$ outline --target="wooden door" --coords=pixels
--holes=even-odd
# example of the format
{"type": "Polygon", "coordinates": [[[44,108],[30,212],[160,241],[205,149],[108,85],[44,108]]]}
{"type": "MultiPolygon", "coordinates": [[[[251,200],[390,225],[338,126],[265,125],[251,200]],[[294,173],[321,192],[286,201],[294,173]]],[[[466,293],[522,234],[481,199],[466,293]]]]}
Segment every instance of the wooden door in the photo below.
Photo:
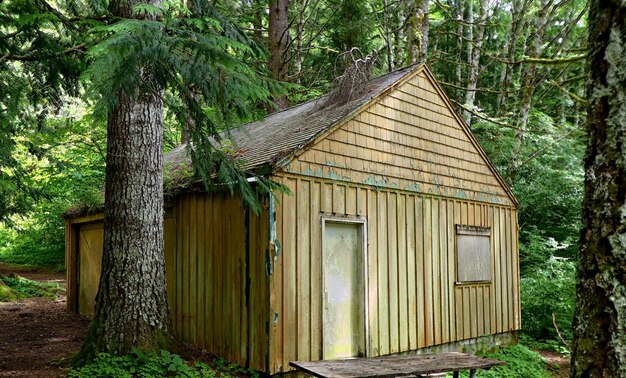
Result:
{"type": "Polygon", "coordinates": [[[361,233],[362,224],[354,223],[325,222],[324,232],[323,269],[324,296],[323,301],[323,359],[334,359],[360,356],[364,356],[365,329],[364,324],[364,307],[363,256],[361,233]]]}
{"type": "Polygon", "coordinates": [[[78,307],[79,313],[87,316],[92,317],[94,313],[96,295],[98,290],[102,263],[103,239],[103,223],[94,223],[80,226],[78,234],[79,238],[78,245],[78,307]]]}

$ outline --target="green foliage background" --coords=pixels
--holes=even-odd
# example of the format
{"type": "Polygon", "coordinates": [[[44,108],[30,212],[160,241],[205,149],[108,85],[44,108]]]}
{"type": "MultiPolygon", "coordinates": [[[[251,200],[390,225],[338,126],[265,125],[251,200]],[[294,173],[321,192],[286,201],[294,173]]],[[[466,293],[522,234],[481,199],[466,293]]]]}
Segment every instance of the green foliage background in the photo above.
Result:
{"type": "MultiPolygon", "coordinates": [[[[265,77],[267,13],[263,3],[228,0],[212,3],[196,1],[192,12],[178,0],[165,1],[162,7],[137,9],[160,14],[160,22],[108,19],[105,0],[72,0],[51,3],[58,13],[44,7],[44,2],[32,0],[6,0],[0,3],[0,224],[0,261],[63,270],[64,240],[63,214],[72,204],[87,208],[100,205],[104,176],[106,111],[115,103],[118,90],[131,92],[142,85],[137,68],[150,65],[160,85],[166,86],[166,151],[180,143],[182,126],[191,118],[201,126],[192,138],[197,147],[196,173],[208,180],[214,171],[222,182],[231,183],[230,190],[254,197],[228,151],[217,150],[208,142],[208,136],[264,115],[263,99],[282,88],[265,77]]],[[[552,323],[553,312],[565,338],[570,338],[574,295],[574,264],[578,247],[582,193],[585,107],[568,92],[584,97],[584,61],[538,66],[536,72],[537,79],[528,124],[521,130],[519,125],[523,70],[528,66],[521,63],[533,42],[535,14],[541,9],[539,1],[530,1],[521,18],[524,28],[514,44],[511,57],[505,56],[513,16],[510,11],[513,1],[490,2],[474,112],[471,128],[519,199],[520,251],[523,334],[542,347],[563,350],[552,323]],[[507,67],[511,69],[510,88],[498,87],[507,67]],[[502,63],[510,57],[516,62],[502,63]]],[[[415,2],[345,0],[295,3],[289,8],[291,51],[297,46],[297,25],[302,26],[303,49],[286,57],[292,81],[288,95],[293,104],[330,91],[335,77],[342,73],[341,54],[353,46],[375,58],[372,77],[405,64],[407,15],[414,13],[415,2]]],[[[459,1],[430,2],[429,65],[459,109],[466,91],[458,86],[468,79],[468,41],[455,33],[466,33],[468,26],[459,23],[467,10],[458,8],[459,1]]],[[[546,27],[543,55],[549,60],[585,51],[585,1],[572,0],[554,8],[546,27]]]]}

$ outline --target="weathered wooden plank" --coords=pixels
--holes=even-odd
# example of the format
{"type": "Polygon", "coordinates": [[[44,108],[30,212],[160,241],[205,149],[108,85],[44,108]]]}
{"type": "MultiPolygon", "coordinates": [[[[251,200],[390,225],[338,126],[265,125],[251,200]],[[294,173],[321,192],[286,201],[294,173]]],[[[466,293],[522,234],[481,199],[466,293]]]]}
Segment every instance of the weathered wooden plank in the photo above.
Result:
{"type": "Polygon", "coordinates": [[[435,345],[435,325],[433,292],[434,288],[433,281],[433,240],[432,236],[433,224],[432,209],[436,206],[432,206],[431,199],[427,197],[423,198],[424,206],[423,210],[424,232],[424,286],[425,298],[424,302],[425,310],[424,312],[425,316],[424,320],[425,324],[426,340],[426,346],[435,345]]]}
{"type": "Polygon", "coordinates": [[[368,198],[367,189],[366,189],[359,187],[356,192],[357,196],[357,210],[356,215],[361,216],[366,216],[367,214],[367,204],[368,198]]]}
{"type": "Polygon", "coordinates": [[[456,277],[455,270],[455,264],[456,260],[455,255],[455,226],[454,209],[455,201],[451,200],[447,200],[447,212],[446,233],[447,237],[446,241],[447,245],[447,289],[449,305],[448,311],[449,315],[449,324],[450,340],[452,341],[457,340],[456,329],[456,308],[455,281],[456,277]]]}
{"type": "Polygon", "coordinates": [[[439,245],[440,269],[441,317],[441,321],[442,343],[446,343],[450,341],[450,307],[449,286],[448,257],[447,232],[448,228],[447,211],[447,201],[443,199],[439,203],[439,245]]]}
{"type": "Polygon", "coordinates": [[[205,338],[206,326],[207,323],[205,309],[205,301],[207,297],[205,291],[206,283],[206,260],[207,256],[206,239],[207,220],[206,215],[206,200],[207,195],[199,195],[197,198],[196,209],[197,207],[197,226],[195,231],[197,235],[197,261],[195,265],[197,279],[195,283],[196,291],[196,316],[197,320],[196,339],[197,344],[205,348],[207,347],[205,338]]]}
{"type": "Polygon", "coordinates": [[[297,358],[301,360],[309,360],[311,355],[311,283],[310,276],[311,260],[310,207],[312,203],[310,188],[310,182],[307,180],[297,180],[297,229],[296,234],[297,256],[296,266],[297,268],[297,323],[298,349],[297,358]]]}
{"type": "Polygon", "coordinates": [[[500,238],[501,246],[500,250],[501,256],[500,265],[502,285],[501,283],[502,301],[501,307],[502,311],[503,331],[507,331],[510,329],[509,316],[509,288],[510,284],[508,266],[508,236],[506,232],[507,225],[505,209],[499,207],[499,215],[501,228],[500,229],[500,238]]]}
{"type": "Polygon", "coordinates": [[[516,299],[517,306],[516,311],[516,316],[515,329],[521,328],[521,298],[520,289],[521,291],[520,282],[519,243],[519,238],[518,217],[517,210],[513,210],[513,216],[512,214],[513,223],[513,227],[514,249],[513,251],[515,259],[513,265],[515,272],[516,286],[516,290],[514,294],[516,299]]]}
{"type": "MultiPolygon", "coordinates": [[[[270,317],[269,348],[270,370],[273,372],[279,372],[283,370],[283,325],[284,321],[283,316],[283,265],[284,251],[282,244],[284,240],[283,235],[283,216],[278,216],[283,213],[284,201],[284,195],[278,195],[275,197],[281,201],[274,201],[276,217],[274,226],[270,223],[270,230],[275,226],[276,232],[274,240],[270,239],[269,249],[269,253],[272,266],[272,274],[270,278],[270,285],[269,289],[270,299],[270,317]],[[274,251],[277,246],[280,252],[277,256],[274,251]]],[[[280,181],[285,185],[286,183],[284,179],[280,181]]]]}
{"type": "MultiPolygon", "coordinates": [[[[282,197],[284,205],[282,209],[283,223],[283,246],[282,250],[283,262],[283,310],[281,315],[284,320],[283,325],[283,347],[282,366],[287,367],[289,361],[297,358],[297,339],[298,335],[297,328],[297,319],[296,308],[298,299],[297,294],[297,280],[296,267],[297,259],[296,240],[297,236],[296,232],[297,212],[296,201],[294,195],[286,195],[282,197]]],[[[292,193],[296,193],[296,180],[291,179],[287,179],[286,185],[292,193]]]]}
{"type": "Polygon", "coordinates": [[[357,215],[358,199],[357,188],[353,186],[347,186],[345,190],[345,207],[346,205],[345,213],[348,215],[357,215]]]}
{"type": "Polygon", "coordinates": [[[317,360],[322,358],[322,292],[323,290],[321,285],[322,279],[321,273],[322,269],[321,262],[321,220],[320,216],[321,212],[321,184],[318,182],[312,182],[310,186],[311,193],[310,216],[310,227],[311,231],[310,240],[311,265],[310,270],[311,291],[310,298],[311,322],[310,329],[311,333],[310,337],[311,343],[311,359],[317,360]]]}
{"type": "Polygon", "coordinates": [[[468,339],[472,337],[471,315],[470,313],[471,309],[470,294],[470,287],[466,286],[461,286],[462,290],[463,314],[463,338],[468,339]]]}
{"type": "Polygon", "coordinates": [[[517,285],[517,274],[515,273],[514,262],[515,254],[513,250],[513,233],[512,226],[513,220],[511,214],[511,208],[506,208],[504,215],[506,221],[507,261],[507,265],[506,269],[508,282],[507,283],[507,287],[509,290],[508,295],[509,299],[507,303],[509,318],[508,322],[509,324],[509,330],[515,329],[515,316],[517,312],[517,301],[516,297],[517,285]]]}
{"type": "Polygon", "coordinates": [[[387,236],[388,276],[388,300],[389,322],[390,326],[389,333],[389,349],[390,353],[395,353],[399,351],[399,291],[398,284],[399,280],[398,247],[398,226],[397,222],[398,194],[389,192],[387,195],[387,236]]]}
{"type": "Polygon", "coordinates": [[[322,181],[321,191],[321,211],[327,213],[333,213],[333,185],[322,181]]]}
{"type": "Polygon", "coordinates": [[[492,261],[492,276],[493,278],[489,286],[489,330],[491,334],[495,334],[497,332],[496,311],[496,297],[495,293],[496,277],[495,271],[496,267],[495,258],[496,251],[495,246],[495,239],[494,232],[495,234],[494,213],[493,206],[487,206],[487,213],[488,225],[491,229],[491,241],[490,241],[492,261]]]}
{"type": "Polygon", "coordinates": [[[234,197],[230,197],[228,201],[228,210],[232,215],[231,226],[227,232],[229,236],[229,246],[227,250],[229,255],[229,269],[231,273],[229,278],[232,282],[229,291],[228,303],[232,308],[232,316],[229,320],[229,338],[228,343],[232,361],[239,362],[241,358],[240,354],[241,340],[241,330],[243,326],[242,301],[244,292],[242,276],[243,250],[244,233],[243,226],[243,218],[244,214],[239,204],[238,198],[234,197]]]}
{"type": "Polygon", "coordinates": [[[367,224],[368,230],[368,263],[367,267],[368,281],[368,302],[369,334],[369,340],[367,340],[369,352],[370,356],[377,356],[380,354],[379,335],[379,315],[378,310],[379,306],[378,283],[378,256],[379,252],[378,241],[378,192],[371,190],[366,190],[367,202],[367,212],[368,220],[367,224]]]}
{"type": "MultiPolygon", "coordinates": [[[[269,222],[269,210],[260,213],[259,226],[259,262],[261,265],[258,269],[258,281],[260,285],[259,290],[260,294],[258,300],[259,312],[251,314],[253,318],[258,319],[258,328],[259,342],[257,358],[262,369],[266,371],[270,370],[273,357],[270,351],[270,329],[272,328],[273,318],[271,313],[270,300],[270,285],[272,285],[271,276],[268,277],[269,272],[267,268],[273,264],[270,254],[269,231],[270,227],[269,222]]],[[[265,205],[269,207],[269,198],[265,205]]]]}
{"type": "Polygon", "coordinates": [[[499,333],[503,332],[502,309],[502,292],[501,287],[502,283],[501,266],[501,245],[500,240],[501,238],[499,208],[493,206],[493,217],[494,227],[492,235],[493,242],[494,270],[494,279],[495,283],[494,288],[494,304],[495,314],[494,318],[496,327],[496,332],[499,333]]]}
{"type": "Polygon", "coordinates": [[[65,222],[65,257],[66,279],[67,300],[66,305],[67,310],[72,313],[78,312],[78,293],[77,280],[76,280],[78,271],[77,258],[77,247],[76,226],[72,225],[71,221],[66,219],[65,222]]]}
{"type": "Polygon", "coordinates": [[[440,230],[440,200],[437,198],[432,198],[432,225],[431,229],[432,247],[432,300],[433,313],[434,335],[434,344],[438,344],[442,343],[442,316],[441,305],[442,301],[441,290],[441,272],[440,255],[441,251],[439,234],[440,230]]]}
{"type": "Polygon", "coordinates": [[[417,316],[416,320],[417,340],[418,349],[426,346],[427,341],[426,336],[425,309],[425,268],[424,245],[424,218],[423,220],[424,208],[423,199],[419,196],[414,197],[415,205],[415,210],[414,214],[415,220],[415,226],[416,264],[415,262],[416,274],[415,278],[416,286],[416,306],[417,316]]]}
{"type": "Polygon", "coordinates": [[[484,358],[462,353],[425,354],[409,356],[395,356],[312,362],[304,361],[292,361],[290,365],[318,377],[327,378],[390,378],[406,376],[413,376],[467,370],[485,369],[506,364],[502,361],[484,358]]]}
{"type": "Polygon", "coordinates": [[[185,220],[184,217],[184,202],[180,199],[176,201],[177,227],[177,286],[176,323],[177,335],[180,337],[184,337],[184,320],[183,316],[184,296],[184,250],[183,245],[184,236],[183,232],[184,228],[183,224],[185,220]]]}
{"type": "Polygon", "coordinates": [[[477,337],[485,334],[484,327],[485,322],[483,301],[484,299],[484,285],[479,285],[476,289],[476,313],[477,333],[477,337]]]}
{"type": "Polygon", "coordinates": [[[218,208],[222,198],[218,195],[213,195],[207,208],[210,212],[210,216],[212,220],[212,226],[209,233],[211,242],[210,252],[211,260],[211,279],[206,281],[211,284],[206,286],[209,295],[211,295],[210,308],[211,329],[209,342],[212,350],[220,350],[221,345],[220,338],[222,325],[221,321],[223,316],[220,312],[219,302],[221,289],[219,281],[224,281],[219,279],[222,273],[222,252],[219,242],[221,238],[222,226],[224,222],[222,211],[218,208]]]}
{"type": "Polygon", "coordinates": [[[189,239],[188,243],[188,257],[189,255],[187,275],[189,278],[188,286],[189,316],[189,331],[188,340],[195,345],[198,341],[198,334],[197,330],[198,326],[197,297],[198,282],[197,271],[198,257],[197,240],[199,221],[197,214],[198,210],[198,196],[188,196],[188,202],[189,228],[188,235],[189,239]]]}
{"type": "MultiPolygon", "coordinates": [[[[457,340],[461,340],[465,338],[464,321],[464,308],[465,304],[463,301],[463,287],[455,285],[454,294],[455,292],[455,305],[456,307],[455,312],[457,337],[456,338],[457,340]]],[[[454,225],[462,224],[462,203],[458,201],[454,201],[453,205],[454,209],[454,225]]],[[[454,230],[455,247],[454,252],[454,260],[455,268],[456,270],[456,230],[454,230]]],[[[455,269],[454,279],[456,282],[457,274],[455,269]]]]}
{"type": "Polygon", "coordinates": [[[346,185],[341,185],[333,184],[333,208],[332,212],[338,214],[346,214],[346,185]]]}
{"type": "Polygon", "coordinates": [[[408,259],[407,252],[408,248],[407,227],[407,203],[412,201],[409,196],[409,202],[404,194],[398,194],[397,201],[397,228],[398,268],[398,298],[399,304],[398,308],[399,316],[399,351],[405,351],[409,350],[409,292],[408,265],[407,263],[408,259]]]}
{"type": "Polygon", "coordinates": [[[377,192],[378,216],[378,228],[377,232],[378,250],[377,249],[378,257],[377,275],[378,281],[378,306],[379,348],[380,354],[390,354],[390,328],[389,307],[390,303],[389,296],[389,276],[388,253],[388,201],[386,192],[377,192]]]}
{"type": "Polygon", "coordinates": [[[408,327],[407,331],[408,337],[408,350],[412,350],[417,349],[417,331],[418,321],[417,304],[416,300],[417,296],[416,292],[417,288],[416,281],[417,281],[416,270],[416,250],[415,201],[415,197],[411,195],[407,195],[405,200],[406,206],[406,211],[405,215],[406,221],[406,271],[407,277],[406,281],[407,291],[407,317],[408,327]]]}

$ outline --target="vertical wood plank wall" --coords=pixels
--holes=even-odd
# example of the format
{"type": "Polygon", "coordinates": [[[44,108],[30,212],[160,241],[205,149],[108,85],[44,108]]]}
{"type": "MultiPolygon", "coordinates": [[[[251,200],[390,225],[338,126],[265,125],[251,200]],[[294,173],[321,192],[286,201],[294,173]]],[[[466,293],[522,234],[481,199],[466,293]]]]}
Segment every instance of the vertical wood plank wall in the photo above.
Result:
{"type": "Polygon", "coordinates": [[[227,196],[196,193],[183,196],[174,203],[173,210],[176,230],[175,248],[171,249],[166,264],[166,271],[176,271],[170,276],[176,280],[169,285],[171,311],[176,335],[198,347],[216,353],[238,364],[260,370],[266,370],[268,341],[266,329],[269,300],[265,261],[268,245],[268,214],[264,212],[258,216],[251,213],[249,217],[249,228],[246,232],[246,215],[240,198],[227,196]]]}
{"type": "Polygon", "coordinates": [[[339,183],[335,181],[286,174],[279,178],[294,194],[277,196],[277,235],[281,248],[270,281],[270,373],[288,370],[289,360],[317,360],[321,358],[322,343],[321,232],[321,214],[367,217],[368,252],[367,281],[369,332],[368,348],[371,356],[407,351],[450,342],[520,329],[520,317],[517,235],[517,212],[514,207],[446,198],[403,191],[380,190],[364,185],[339,183]],[[455,283],[455,223],[492,228],[493,278],[492,283],[459,285],[455,283]]]}
{"type": "MultiPolygon", "coordinates": [[[[199,348],[221,355],[233,362],[262,371],[267,371],[268,352],[267,315],[269,311],[269,286],[265,262],[268,255],[269,216],[266,209],[259,215],[250,214],[248,233],[245,224],[246,216],[240,199],[228,196],[194,193],[185,195],[175,200],[165,217],[165,254],[167,291],[174,331],[177,336],[199,348]]],[[[78,311],[76,283],[76,265],[78,249],[76,239],[81,222],[66,222],[66,260],[68,275],[68,311],[78,311]]],[[[90,220],[101,224],[102,215],[90,220]]],[[[92,277],[93,282],[99,282],[99,277],[92,277]]]]}

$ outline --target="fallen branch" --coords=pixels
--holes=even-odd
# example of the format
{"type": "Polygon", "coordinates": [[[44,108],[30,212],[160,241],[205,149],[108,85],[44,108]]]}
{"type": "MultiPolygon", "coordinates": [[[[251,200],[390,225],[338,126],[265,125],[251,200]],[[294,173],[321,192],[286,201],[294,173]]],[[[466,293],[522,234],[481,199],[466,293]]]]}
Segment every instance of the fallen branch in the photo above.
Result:
{"type": "Polygon", "coordinates": [[[555,313],[552,313],[552,321],[558,336],[561,342],[566,346],[569,351],[571,351],[571,348],[569,344],[564,338],[561,333],[558,327],[556,322],[556,318],[555,313]]]}

